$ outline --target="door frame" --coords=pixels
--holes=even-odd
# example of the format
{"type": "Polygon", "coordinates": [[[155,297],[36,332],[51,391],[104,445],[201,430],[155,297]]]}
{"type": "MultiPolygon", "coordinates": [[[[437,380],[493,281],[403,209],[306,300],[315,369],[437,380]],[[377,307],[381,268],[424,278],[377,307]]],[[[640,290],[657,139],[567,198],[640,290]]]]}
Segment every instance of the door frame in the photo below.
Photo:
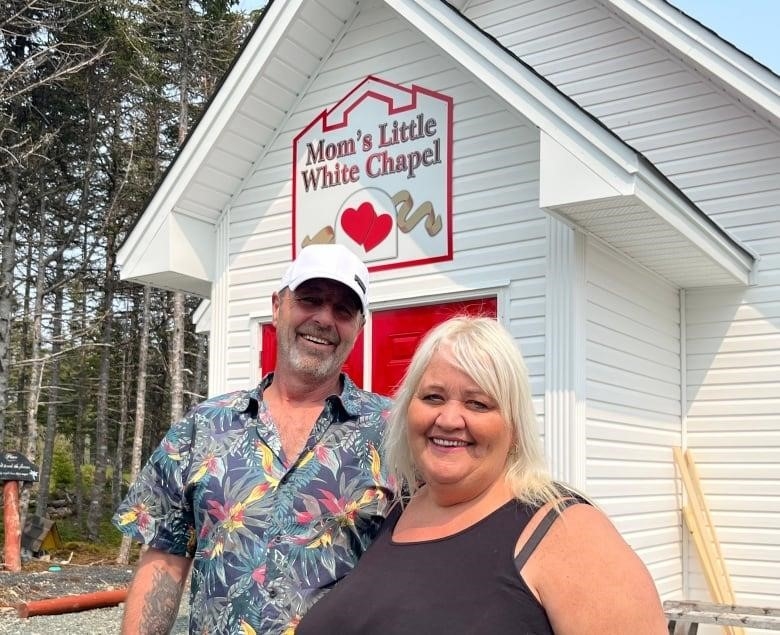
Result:
{"type": "Polygon", "coordinates": [[[508,326],[505,316],[509,295],[509,281],[505,285],[480,287],[457,291],[437,293],[418,297],[393,299],[371,302],[370,309],[364,328],[364,337],[365,347],[363,359],[364,366],[363,373],[365,390],[372,390],[373,372],[373,357],[369,349],[373,341],[373,334],[372,311],[380,311],[409,308],[413,307],[477,299],[492,295],[496,297],[496,319],[501,325],[508,326]]]}

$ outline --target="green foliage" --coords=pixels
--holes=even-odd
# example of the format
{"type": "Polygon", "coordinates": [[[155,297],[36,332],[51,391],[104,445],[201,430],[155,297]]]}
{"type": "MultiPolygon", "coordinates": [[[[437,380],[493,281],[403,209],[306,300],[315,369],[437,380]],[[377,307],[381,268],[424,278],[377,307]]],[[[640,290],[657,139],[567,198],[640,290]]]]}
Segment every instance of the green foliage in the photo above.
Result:
{"type": "Polygon", "coordinates": [[[118,549],[121,543],[122,535],[116,527],[111,523],[110,518],[105,518],[101,521],[100,528],[100,543],[109,546],[114,547],[118,549]]]}
{"type": "MultiPolygon", "coordinates": [[[[81,543],[85,541],[85,537],[78,523],[72,518],[68,518],[55,521],[63,544],[70,543],[81,543]]],[[[103,547],[118,548],[121,542],[121,534],[112,524],[108,515],[101,520],[99,527],[99,534],[97,542],[103,547]]]]}
{"type": "Polygon", "coordinates": [[[63,543],[77,542],[82,540],[82,532],[77,522],[71,518],[67,518],[65,519],[57,520],[56,525],[60,536],[63,543]]]}
{"type": "Polygon", "coordinates": [[[80,470],[81,474],[83,491],[87,494],[90,492],[94,482],[95,470],[95,466],[92,464],[86,464],[81,466],[80,470]]]}
{"type": "Polygon", "coordinates": [[[76,473],[73,457],[73,450],[72,445],[66,435],[58,434],[55,438],[53,451],[49,491],[53,492],[59,489],[69,489],[74,485],[76,473]]]}
{"type": "MultiPolygon", "coordinates": [[[[74,493],[76,477],[82,478],[82,494],[88,506],[95,477],[94,465],[81,466],[85,446],[92,449],[87,460],[113,460],[119,451],[129,455],[128,434],[120,448],[116,433],[120,419],[132,426],[138,382],[141,287],[119,279],[115,263],[116,249],[143,210],[180,145],[180,133],[191,130],[251,25],[234,0],[162,0],[152,3],[136,0],[110,0],[101,4],[42,0],[32,4],[11,0],[0,24],[0,54],[9,81],[0,83],[0,146],[8,151],[0,159],[0,198],[4,205],[4,245],[14,244],[8,279],[0,279],[0,295],[10,293],[10,353],[0,361],[0,391],[7,384],[3,447],[18,450],[27,444],[26,405],[30,387],[30,361],[45,358],[37,418],[40,428],[52,414],[58,433],[53,455],[50,488],[74,493]],[[39,275],[47,292],[42,306],[36,307],[36,285],[39,275]],[[189,106],[185,121],[180,121],[181,89],[189,106]],[[40,330],[32,347],[36,324],[40,330]],[[61,293],[59,309],[54,298],[61,293]]],[[[146,404],[144,455],[155,445],[169,422],[169,349],[171,318],[165,291],[153,290],[150,302],[149,359],[145,370],[146,404]]],[[[191,321],[186,321],[185,358],[188,372],[195,368],[199,345],[191,321]]],[[[204,376],[187,388],[188,392],[203,393],[204,376]]],[[[201,301],[190,297],[190,312],[201,301]]],[[[101,507],[108,516],[110,504],[101,507]]]]}

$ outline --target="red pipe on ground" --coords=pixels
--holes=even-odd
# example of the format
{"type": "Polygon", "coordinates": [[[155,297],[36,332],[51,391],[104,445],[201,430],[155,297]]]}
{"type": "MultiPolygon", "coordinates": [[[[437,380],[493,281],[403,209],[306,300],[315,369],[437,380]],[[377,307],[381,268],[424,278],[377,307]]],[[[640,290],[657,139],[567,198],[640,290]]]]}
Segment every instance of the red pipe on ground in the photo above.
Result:
{"type": "Polygon", "coordinates": [[[118,590],[96,592],[85,594],[67,596],[21,603],[17,606],[18,617],[24,618],[42,615],[52,615],[115,606],[125,601],[127,596],[127,588],[118,590]]]}

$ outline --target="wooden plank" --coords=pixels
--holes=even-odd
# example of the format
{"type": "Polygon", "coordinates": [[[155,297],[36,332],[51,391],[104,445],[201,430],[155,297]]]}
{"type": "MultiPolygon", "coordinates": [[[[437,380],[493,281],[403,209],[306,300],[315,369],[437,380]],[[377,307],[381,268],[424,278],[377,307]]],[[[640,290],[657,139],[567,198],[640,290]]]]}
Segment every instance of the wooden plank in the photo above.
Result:
{"type": "Polygon", "coordinates": [[[724,590],[723,602],[735,603],[735,597],[731,581],[725,566],[725,560],[723,556],[719,541],[717,538],[709,507],[701,489],[699,476],[697,467],[690,449],[686,449],[685,454],[686,464],[690,473],[692,482],[696,489],[700,507],[703,513],[704,519],[709,529],[709,535],[714,551],[716,575],[718,575],[721,581],[721,586],[724,590]]]}
{"type": "Polygon", "coordinates": [[[699,491],[694,484],[682,451],[679,447],[674,447],[673,450],[675,462],[679,471],[686,491],[689,497],[689,505],[683,508],[683,515],[694,540],[698,552],[708,585],[714,600],[719,603],[726,601],[724,591],[718,578],[715,573],[710,549],[703,531],[706,525],[699,502],[699,491]]]}
{"type": "MultiPolygon", "coordinates": [[[[727,596],[728,590],[723,581],[723,577],[717,574],[715,567],[716,555],[709,538],[705,533],[707,525],[702,509],[702,492],[694,481],[683,453],[679,447],[673,447],[674,460],[680,472],[684,486],[689,496],[690,505],[682,509],[684,517],[693,538],[710,592],[715,602],[720,603],[733,600],[727,596]]],[[[737,631],[730,625],[723,625],[725,635],[741,635],[741,631],[737,631]]]]}

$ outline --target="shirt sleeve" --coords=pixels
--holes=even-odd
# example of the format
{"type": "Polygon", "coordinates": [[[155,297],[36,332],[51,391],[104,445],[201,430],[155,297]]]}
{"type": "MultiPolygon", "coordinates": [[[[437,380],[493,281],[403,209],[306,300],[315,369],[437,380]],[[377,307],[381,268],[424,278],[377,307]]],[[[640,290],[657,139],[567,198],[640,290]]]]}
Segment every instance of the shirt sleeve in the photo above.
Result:
{"type": "Polygon", "coordinates": [[[165,552],[177,555],[189,555],[188,543],[194,527],[192,509],[185,495],[186,475],[189,471],[194,425],[193,416],[188,416],[172,426],[154,451],[112,518],[113,524],[123,533],[140,542],[165,552]]]}
{"type": "Polygon", "coordinates": [[[369,466],[369,470],[363,473],[370,476],[371,482],[367,485],[366,490],[358,504],[358,514],[363,524],[360,549],[358,553],[362,553],[376,536],[383,521],[388,515],[396,497],[395,479],[389,474],[387,462],[383,454],[381,444],[381,436],[387,423],[387,408],[372,416],[371,434],[365,445],[365,453],[363,464],[369,466]]]}

